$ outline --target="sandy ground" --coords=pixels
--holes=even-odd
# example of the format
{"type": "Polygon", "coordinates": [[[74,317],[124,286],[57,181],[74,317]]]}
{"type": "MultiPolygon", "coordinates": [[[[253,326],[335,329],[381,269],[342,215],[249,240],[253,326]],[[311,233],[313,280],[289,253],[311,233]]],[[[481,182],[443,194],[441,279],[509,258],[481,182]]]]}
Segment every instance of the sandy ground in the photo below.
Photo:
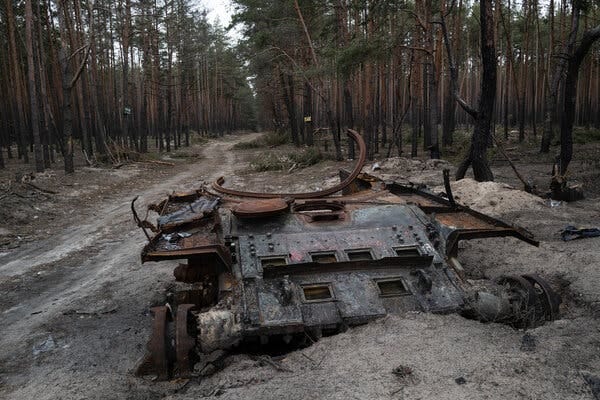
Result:
{"type": "MultiPolygon", "coordinates": [[[[597,187],[590,188],[591,197],[580,202],[551,207],[545,202],[499,183],[480,185],[468,180],[453,183],[454,194],[464,203],[523,226],[534,232],[541,243],[539,249],[510,239],[464,242],[460,258],[470,278],[491,277],[507,273],[539,272],[550,279],[563,295],[562,319],[524,333],[499,324],[483,324],[456,316],[418,313],[389,317],[320,341],[314,345],[266,362],[263,357],[240,354],[229,357],[223,370],[207,378],[157,383],[135,378],[130,371],[142,355],[150,330],[149,307],[163,302],[172,282],[173,263],[140,265],[139,252],[146,239],[131,219],[129,205],[134,195],[140,195],[139,209],[174,189],[194,188],[221,175],[240,174],[253,154],[263,150],[227,151],[241,136],[231,136],[200,146],[201,157],[175,163],[177,167],[131,164],[117,170],[81,168],[73,177],[63,177],[59,171],[31,181],[41,187],[53,189],[59,193],[42,196],[37,190],[17,189],[32,205],[12,213],[5,210],[18,206],[14,196],[0,197],[0,208],[4,213],[0,225],[0,299],[0,399],[193,399],[203,397],[277,399],[281,398],[376,399],[595,399],[587,380],[600,376],[600,238],[561,242],[558,231],[566,225],[600,225],[600,209],[597,187]]],[[[229,183],[272,189],[319,187],[335,181],[339,165],[328,160],[316,166],[287,173],[242,174],[229,183]]],[[[395,159],[378,161],[382,169],[371,171],[371,162],[365,170],[406,181],[420,182],[439,188],[443,163],[395,159]]],[[[524,168],[533,178],[543,181],[550,165],[529,162],[524,168]]],[[[499,181],[515,184],[511,171],[500,161],[493,168],[499,181]]],[[[580,167],[597,186],[598,166],[581,163],[580,167]]],[[[14,178],[9,172],[2,176],[5,181],[14,178]]]]}

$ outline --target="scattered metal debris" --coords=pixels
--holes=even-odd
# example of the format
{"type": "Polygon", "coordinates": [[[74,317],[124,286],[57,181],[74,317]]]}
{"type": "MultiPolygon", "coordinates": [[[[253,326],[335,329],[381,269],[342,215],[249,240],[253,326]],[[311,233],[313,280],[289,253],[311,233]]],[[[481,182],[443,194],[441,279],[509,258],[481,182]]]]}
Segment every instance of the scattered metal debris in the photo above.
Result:
{"type": "Polygon", "coordinates": [[[600,237],[600,228],[577,228],[573,226],[569,225],[564,228],[560,233],[563,241],[568,241],[578,239],[596,237],[600,237]]]}
{"type": "MultiPolygon", "coordinates": [[[[175,295],[171,305],[153,308],[154,326],[148,346],[149,353],[136,370],[141,375],[153,375],[160,379],[193,374],[195,361],[199,361],[203,371],[214,368],[213,363],[205,361],[222,352],[241,346],[302,346],[329,335],[389,314],[400,314],[414,310],[438,313],[458,312],[486,322],[502,322],[521,328],[532,327],[557,318],[560,298],[543,279],[535,275],[501,277],[495,281],[484,280],[473,284],[465,279],[458,258],[459,241],[472,239],[511,236],[533,245],[539,245],[531,233],[456,203],[449,189],[448,200],[419,187],[381,181],[361,172],[367,150],[359,133],[348,131],[360,149],[359,161],[352,172],[340,174],[342,182],[332,188],[310,193],[280,194],[245,192],[223,188],[221,179],[207,189],[173,195],[148,208],[159,213],[156,233],[142,251],[142,262],[172,259],[188,259],[175,269],[174,275],[186,289],[175,295]]],[[[154,225],[139,219],[132,204],[136,222],[143,228],[154,225]]]]}

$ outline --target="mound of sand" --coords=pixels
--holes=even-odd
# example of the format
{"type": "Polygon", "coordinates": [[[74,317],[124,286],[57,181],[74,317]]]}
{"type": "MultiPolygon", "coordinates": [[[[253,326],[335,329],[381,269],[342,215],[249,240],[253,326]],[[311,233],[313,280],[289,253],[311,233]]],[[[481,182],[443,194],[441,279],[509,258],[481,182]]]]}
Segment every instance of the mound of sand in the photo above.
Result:
{"type": "MultiPolygon", "coordinates": [[[[451,183],[452,191],[456,201],[483,213],[494,215],[500,215],[510,211],[529,210],[538,210],[546,207],[543,199],[534,195],[515,188],[507,184],[495,182],[478,182],[470,178],[467,178],[451,183]]],[[[437,193],[445,190],[443,186],[432,189],[437,193]]]]}

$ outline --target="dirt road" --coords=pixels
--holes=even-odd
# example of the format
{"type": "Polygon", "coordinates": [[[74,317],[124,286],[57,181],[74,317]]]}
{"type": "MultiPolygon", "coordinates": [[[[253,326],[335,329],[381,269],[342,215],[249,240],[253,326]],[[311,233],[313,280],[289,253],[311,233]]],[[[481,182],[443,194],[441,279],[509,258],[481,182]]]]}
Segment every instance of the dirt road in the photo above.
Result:
{"type": "MultiPolygon", "coordinates": [[[[464,246],[462,258],[468,273],[475,278],[522,271],[543,273],[562,286],[564,319],[525,333],[499,324],[483,324],[453,315],[448,316],[413,313],[400,317],[389,317],[339,335],[323,339],[311,347],[288,354],[275,363],[240,354],[227,358],[224,370],[201,380],[154,383],[137,378],[130,374],[137,360],[143,355],[150,328],[149,307],[163,302],[173,280],[173,263],[140,265],[139,252],[146,240],[142,232],[132,223],[129,208],[132,197],[141,195],[140,208],[172,190],[198,187],[202,182],[233,173],[247,162],[249,153],[227,151],[240,136],[212,141],[202,147],[202,158],[193,163],[182,164],[164,176],[139,175],[136,170],[122,172],[129,183],[103,199],[92,199],[67,214],[54,235],[5,252],[0,258],[0,399],[194,399],[198,397],[288,399],[320,398],[337,399],[594,399],[588,380],[600,377],[600,297],[597,288],[600,284],[598,238],[565,244],[556,239],[556,231],[564,223],[587,224],[600,214],[597,198],[556,209],[513,204],[497,214],[532,229],[543,242],[539,250],[510,239],[471,242],[464,246]]],[[[334,180],[339,165],[327,162],[292,174],[255,174],[236,181],[268,183],[276,187],[290,183],[314,185],[316,176],[334,180]]],[[[413,173],[441,177],[438,170],[417,167],[413,173]]],[[[501,192],[487,194],[486,202],[500,202],[501,192]]]]}
{"type": "MultiPolygon", "coordinates": [[[[226,140],[212,141],[203,148],[203,158],[199,164],[187,164],[171,177],[147,187],[141,181],[134,190],[124,190],[109,201],[89,205],[94,211],[89,217],[81,217],[76,210],[67,227],[45,239],[16,249],[0,257],[0,285],[3,295],[0,317],[0,396],[17,399],[98,398],[134,398],[140,382],[129,374],[137,359],[142,355],[149,331],[148,306],[164,301],[166,283],[171,281],[172,266],[167,263],[140,266],[139,251],[147,239],[131,220],[130,199],[139,194],[142,203],[155,201],[174,189],[199,187],[203,181],[210,181],[221,175],[228,175],[241,164],[235,153],[227,150],[241,137],[231,137],[226,140]]],[[[138,397],[146,398],[155,388],[145,388],[138,397]]],[[[247,134],[243,140],[252,139],[247,134]]]]}

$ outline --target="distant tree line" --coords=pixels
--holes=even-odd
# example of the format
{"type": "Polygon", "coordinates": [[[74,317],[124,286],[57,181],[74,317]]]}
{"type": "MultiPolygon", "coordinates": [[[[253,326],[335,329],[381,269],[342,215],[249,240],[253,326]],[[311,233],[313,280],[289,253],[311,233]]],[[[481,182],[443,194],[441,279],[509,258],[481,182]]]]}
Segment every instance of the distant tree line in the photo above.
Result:
{"type": "MultiPolygon", "coordinates": [[[[0,0],[0,91],[6,95],[0,97],[0,167],[5,157],[33,158],[38,172],[49,165],[60,151],[67,172],[73,172],[73,152],[80,151],[89,161],[125,149],[144,153],[152,144],[161,151],[188,144],[190,131],[219,134],[238,129],[259,127],[287,132],[295,144],[313,144],[316,130],[329,130],[338,158],[342,158],[342,133],[346,127],[360,130],[366,139],[369,155],[419,154],[419,142],[430,156],[438,159],[454,141],[457,126],[473,124],[473,145],[463,166],[483,166],[475,176],[482,181],[493,177],[485,167],[485,150],[498,138],[516,134],[520,142],[531,136],[544,154],[557,139],[561,142],[560,171],[564,174],[572,157],[572,125],[600,129],[600,3],[596,0],[318,0],[232,0],[236,7],[233,24],[241,27],[244,37],[235,48],[228,43],[224,30],[207,23],[206,12],[195,10],[193,0],[0,0]]],[[[352,158],[355,150],[351,143],[347,151],[352,158]]]]}
{"type": "Polygon", "coordinates": [[[205,11],[196,11],[192,0],[0,0],[0,164],[2,168],[5,158],[17,157],[28,163],[32,153],[37,172],[49,167],[58,151],[62,156],[66,173],[74,171],[73,154],[80,149],[89,161],[98,156],[107,157],[124,148],[145,153],[152,144],[161,151],[189,144],[191,131],[220,134],[234,130],[255,127],[253,95],[247,81],[247,74],[237,52],[229,45],[224,30],[208,23],[205,11]]]}
{"type": "MultiPolygon", "coordinates": [[[[404,154],[407,134],[412,138],[409,154],[417,156],[419,139],[423,138],[424,149],[433,157],[440,157],[445,146],[452,145],[457,125],[476,123],[469,106],[477,104],[485,75],[482,52],[487,53],[487,60],[496,64],[491,76],[494,81],[493,100],[484,107],[490,108],[490,127],[483,143],[491,144],[493,137],[509,136],[513,131],[521,142],[529,135],[539,142],[540,152],[547,152],[558,136],[566,146],[569,139],[568,126],[575,124],[600,130],[600,47],[597,40],[600,35],[600,2],[590,0],[507,0],[503,1],[433,0],[234,0],[237,5],[234,22],[243,26],[246,38],[244,43],[256,89],[260,124],[288,129],[295,143],[312,143],[314,129],[321,126],[331,129],[339,157],[341,152],[339,139],[344,128],[350,127],[362,130],[371,156],[378,152],[404,154]],[[483,6],[487,21],[488,47],[481,47],[483,6]],[[488,132],[498,125],[500,131],[488,132]],[[402,132],[404,126],[409,127],[409,132],[402,132]],[[561,127],[561,136],[555,133],[561,127]]],[[[571,156],[563,147],[561,170],[565,171],[571,156]]],[[[480,180],[490,179],[492,174],[482,174],[480,180]]]]}

